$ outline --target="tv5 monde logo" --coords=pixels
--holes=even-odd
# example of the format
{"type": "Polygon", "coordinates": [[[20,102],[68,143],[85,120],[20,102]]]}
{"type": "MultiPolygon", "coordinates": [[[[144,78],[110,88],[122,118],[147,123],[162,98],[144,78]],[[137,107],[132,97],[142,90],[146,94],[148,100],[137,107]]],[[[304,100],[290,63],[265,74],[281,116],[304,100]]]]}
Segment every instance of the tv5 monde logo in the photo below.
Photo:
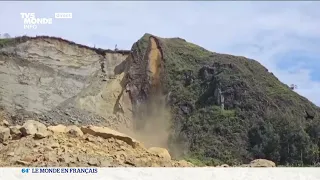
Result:
{"type": "MultiPolygon", "coordinates": [[[[53,22],[53,18],[41,17],[40,18],[36,17],[35,13],[20,13],[21,17],[23,20],[24,25],[24,29],[37,29],[38,27],[38,25],[51,25],[53,22]]],[[[72,13],[55,13],[54,19],[72,19],[72,13]]]]}

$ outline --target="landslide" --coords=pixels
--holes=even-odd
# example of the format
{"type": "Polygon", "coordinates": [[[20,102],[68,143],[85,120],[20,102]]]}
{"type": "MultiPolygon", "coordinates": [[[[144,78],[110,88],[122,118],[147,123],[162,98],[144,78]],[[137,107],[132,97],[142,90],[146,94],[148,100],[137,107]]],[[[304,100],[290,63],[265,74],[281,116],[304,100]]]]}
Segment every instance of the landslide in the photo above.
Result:
{"type": "MultiPolygon", "coordinates": [[[[9,123],[23,125],[28,118],[38,120],[47,126],[60,124],[69,125],[93,125],[106,126],[127,134],[144,143],[147,148],[156,146],[168,148],[171,155],[176,159],[186,159],[196,165],[220,165],[226,163],[232,165],[246,164],[255,159],[269,159],[280,165],[300,166],[315,165],[319,162],[320,132],[319,108],[281,82],[257,61],[243,57],[214,53],[179,38],[162,38],[146,34],[133,45],[131,51],[117,51],[97,49],[81,45],[59,38],[45,36],[35,37],[21,37],[10,39],[0,39],[0,104],[3,115],[9,123]]],[[[31,135],[17,140],[9,138],[8,143],[2,143],[1,148],[4,165],[22,164],[29,160],[38,162],[37,166],[59,164],[69,166],[78,166],[89,163],[90,155],[84,160],[75,161],[76,157],[72,157],[76,164],[63,164],[61,160],[49,161],[47,165],[42,163],[50,155],[61,156],[60,150],[54,150],[55,154],[45,155],[51,148],[44,148],[54,140],[62,142],[62,146],[85,147],[89,138],[70,138],[64,135],[53,135],[39,140],[40,146],[31,135]],[[37,147],[42,157],[29,158],[17,151],[14,156],[11,152],[14,148],[22,149],[27,148],[26,152],[33,151],[30,143],[37,147]]],[[[73,149],[68,155],[88,156],[78,149],[73,149]]],[[[105,154],[113,154],[120,148],[112,146],[105,154]]],[[[113,158],[118,166],[124,165],[125,161],[118,162],[120,156],[113,158]]],[[[105,149],[109,142],[103,141],[102,149],[105,149]]],[[[143,161],[148,164],[150,160],[148,154],[143,161]]],[[[4,135],[8,132],[8,128],[2,128],[4,135]]],[[[107,157],[94,156],[102,160],[107,157]]],[[[145,166],[140,163],[132,166],[145,166]]],[[[90,151],[96,151],[89,146],[90,151]]],[[[131,150],[123,154],[130,154],[131,150]]],[[[104,163],[98,162],[99,166],[104,163]]],[[[134,151],[137,155],[141,153],[134,151]]]]}
{"type": "Polygon", "coordinates": [[[116,129],[126,127],[130,128],[130,121],[131,117],[130,107],[126,107],[128,97],[122,93],[123,89],[121,83],[124,73],[115,74],[116,67],[121,68],[120,64],[128,57],[131,51],[123,50],[105,50],[81,45],[61,38],[45,36],[30,37],[25,36],[13,38],[5,39],[0,39],[0,105],[7,113],[8,117],[8,121],[22,125],[27,118],[36,119],[43,122],[48,125],[53,124],[92,124],[108,126],[116,129]],[[121,105],[122,111],[118,110],[121,105]]]}
{"type": "Polygon", "coordinates": [[[134,126],[136,131],[159,132],[167,133],[167,144],[171,153],[176,157],[185,158],[196,164],[209,165],[226,163],[231,164],[247,163],[255,158],[263,158],[271,160],[281,165],[300,166],[315,165],[319,162],[320,134],[320,113],[319,108],[307,99],[301,96],[280,81],[270,72],[257,61],[243,57],[211,52],[203,48],[179,38],[161,38],[146,33],[142,38],[133,45],[131,55],[127,60],[130,67],[125,77],[126,89],[130,93],[134,118],[134,126]],[[154,107],[162,107],[158,109],[154,107]]]}
{"type": "Polygon", "coordinates": [[[93,166],[112,167],[123,166],[127,167],[138,166],[154,167],[161,166],[194,166],[186,161],[174,161],[166,149],[160,148],[161,136],[153,132],[148,134],[130,131],[132,120],[131,98],[125,89],[125,83],[128,64],[126,59],[130,58],[130,51],[122,50],[106,50],[88,47],[59,38],[46,36],[28,37],[24,36],[10,39],[0,39],[0,166],[93,166]],[[146,141],[146,148],[131,137],[114,130],[120,130],[131,134],[146,141]],[[83,125],[91,125],[93,129],[87,128],[83,125]],[[58,131],[58,133],[52,133],[51,130],[58,131]]]}
{"type": "Polygon", "coordinates": [[[41,123],[33,120],[27,120],[22,126],[16,125],[11,125],[5,120],[0,122],[0,167],[56,167],[60,166],[65,167],[193,167],[193,165],[185,161],[180,161],[172,160],[170,155],[167,150],[159,147],[145,148],[143,144],[126,135],[106,127],[88,126],[77,126],[73,125],[69,126],[60,125],[48,127],[41,123]]]}

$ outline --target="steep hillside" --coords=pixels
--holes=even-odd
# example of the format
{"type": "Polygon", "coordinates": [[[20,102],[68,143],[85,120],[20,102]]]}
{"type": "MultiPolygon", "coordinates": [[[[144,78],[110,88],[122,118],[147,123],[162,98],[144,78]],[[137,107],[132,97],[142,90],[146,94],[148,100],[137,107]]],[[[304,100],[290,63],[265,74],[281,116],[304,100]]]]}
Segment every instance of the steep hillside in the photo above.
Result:
{"type": "Polygon", "coordinates": [[[302,165],[312,165],[319,162],[319,133],[320,127],[319,108],[303,97],[294,92],[286,85],[280,82],[276,77],[260,64],[254,60],[243,57],[214,53],[179,38],[172,38],[168,39],[156,37],[146,33],[132,48],[132,55],[129,60],[130,66],[126,77],[128,82],[126,86],[131,96],[135,119],[135,129],[145,129],[147,124],[154,124],[155,128],[161,124],[168,124],[164,128],[172,128],[169,139],[169,145],[171,152],[177,156],[182,156],[193,161],[209,164],[213,164],[221,162],[236,164],[247,162],[255,158],[266,158],[281,164],[302,165]],[[162,116],[156,107],[167,102],[172,121],[168,123],[167,118],[160,118],[160,123],[158,118],[149,118],[162,116]]]}
{"type": "Polygon", "coordinates": [[[48,124],[56,124],[60,123],[69,124],[102,124],[116,128],[125,124],[129,126],[130,114],[126,117],[123,113],[121,114],[114,113],[114,108],[120,104],[119,97],[122,87],[120,83],[123,75],[114,76],[114,69],[125,60],[131,51],[117,51],[97,49],[81,45],[59,38],[44,36],[36,37],[19,37],[11,39],[0,39],[0,104],[8,113],[12,121],[22,124],[26,118],[35,118],[43,121],[48,124]]]}

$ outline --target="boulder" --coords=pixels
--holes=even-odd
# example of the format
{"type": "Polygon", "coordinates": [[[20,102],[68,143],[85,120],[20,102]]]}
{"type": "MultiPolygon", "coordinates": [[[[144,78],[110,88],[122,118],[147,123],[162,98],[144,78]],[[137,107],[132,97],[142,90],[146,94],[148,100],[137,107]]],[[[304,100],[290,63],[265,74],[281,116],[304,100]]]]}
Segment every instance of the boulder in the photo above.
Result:
{"type": "Polygon", "coordinates": [[[23,136],[33,135],[38,138],[43,138],[49,135],[49,132],[47,131],[47,127],[43,124],[39,122],[32,120],[27,120],[20,129],[21,132],[23,136]]]}
{"type": "Polygon", "coordinates": [[[276,164],[273,162],[269,160],[263,159],[258,159],[251,161],[249,165],[251,166],[249,167],[276,167],[276,164]]]}
{"type": "Polygon", "coordinates": [[[38,122],[31,120],[27,120],[29,121],[26,121],[20,129],[21,132],[24,136],[33,135],[37,132],[37,128],[38,124],[37,124],[38,122]]]}
{"type": "Polygon", "coordinates": [[[51,134],[47,131],[39,131],[35,133],[34,136],[36,139],[41,139],[46,137],[50,135],[51,134]]]}
{"type": "Polygon", "coordinates": [[[17,140],[15,139],[20,139],[22,136],[21,130],[20,132],[21,126],[19,125],[15,125],[17,126],[11,126],[9,127],[11,136],[12,136],[12,139],[17,140]]]}
{"type": "Polygon", "coordinates": [[[185,160],[181,160],[176,163],[176,167],[193,167],[195,166],[191,163],[185,160]]]}
{"type": "Polygon", "coordinates": [[[98,159],[96,158],[91,157],[90,159],[89,157],[88,164],[88,165],[93,166],[98,166],[100,163],[98,159]]]}
{"type": "Polygon", "coordinates": [[[17,160],[16,163],[20,165],[26,166],[30,165],[30,163],[25,161],[19,160],[17,160]]]}
{"type": "Polygon", "coordinates": [[[3,126],[8,127],[9,126],[9,122],[7,120],[3,120],[0,122],[0,126],[3,126]]]}
{"type": "Polygon", "coordinates": [[[158,155],[160,157],[165,159],[166,160],[171,160],[171,157],[167,149],[158,147],[152,147],[147,150],[150,152],[150,153],[158,155]]]}
{"type": "Polygon", "coordinates": [[[10,139],[10,129],[6,127],[2,127],[1,125],[0,130],[0,143],[6,142],[6,141],[10,139]]]}
{"type": "Polygon", "coordinates": [[[65,133],[66,131],[66,129],[67,127],[63,125],[59,124],[60,125],[52,126],[48,126],[48,128],[47,129],[52,132],[55,133],[65,133]]]}
{"type": "Polygon", "coordinates": [[[126,135],[119,132],[106,127],[88,126],[84,126],[80,128],[84,134],[90,134],[94,136],[99,136],[106,139],[111,138],[117,139],[125,142],[130,145],[134,148],[138,147],[142,147],[142,145],[136,140],[126,135]]]}
{"type": "Polygon", "coordinates": [[[80,137],[83,136],[83,133],[80,128],[74,125],[72,125],[67,127],[66,126],[65,132],[66,132],[71,135],[76,137],[80,137]]]}

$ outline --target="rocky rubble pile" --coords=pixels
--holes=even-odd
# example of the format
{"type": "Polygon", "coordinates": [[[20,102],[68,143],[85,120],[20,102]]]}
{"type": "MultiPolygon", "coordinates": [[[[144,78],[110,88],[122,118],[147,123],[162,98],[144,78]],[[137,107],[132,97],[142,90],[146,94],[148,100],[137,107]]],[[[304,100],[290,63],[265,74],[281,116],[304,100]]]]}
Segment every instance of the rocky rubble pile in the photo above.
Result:
{"type": "MultiPolygon", "coordinates": [[[[31,120],[26,121],[22,126],[18,125],[10,125],[7,121],[3,120],[0,124],[0,166],[39,166],[44,167],[48,166],[83,167],[97,166],[102,167],[187,167],[193,167],[194,165],[183,160],[177,161],[173,160],[166,149],[158,147],[153,147],[146,149],[143,144],[127,135],[106,127],[90,126],[84,126],[80,127],[73,125],[67,126],[63,125],[47,126],[37,121],[31,120]]],[[[241,165],[241,167],[276,167],[275,163],[271,161],[263,159],[257,159],[247,164],[241,165]]],[[[230,167],[226,163],[217,167],[230,167]]]]}
{"type": "Polygon", "coordinates": [[[121,166],[128,167],[190,167],[194,165],[185,161],[178,161],[172,160],[169,152],[165,149],[158,147],[154,147],[147,149],[138,141],[126,135],[106,127],[88,126],[79,127],[74,125],[68,126],[60,125],[48,127],[41,123],[33,120],[28,120],[21,126],[18,125],[10,126],[8,122],[3,121],[0,126],[0,166],[43,166],[41,167],[52,166],[85,167],[91,166],[108,167],[117,167],[121,166]]]}

